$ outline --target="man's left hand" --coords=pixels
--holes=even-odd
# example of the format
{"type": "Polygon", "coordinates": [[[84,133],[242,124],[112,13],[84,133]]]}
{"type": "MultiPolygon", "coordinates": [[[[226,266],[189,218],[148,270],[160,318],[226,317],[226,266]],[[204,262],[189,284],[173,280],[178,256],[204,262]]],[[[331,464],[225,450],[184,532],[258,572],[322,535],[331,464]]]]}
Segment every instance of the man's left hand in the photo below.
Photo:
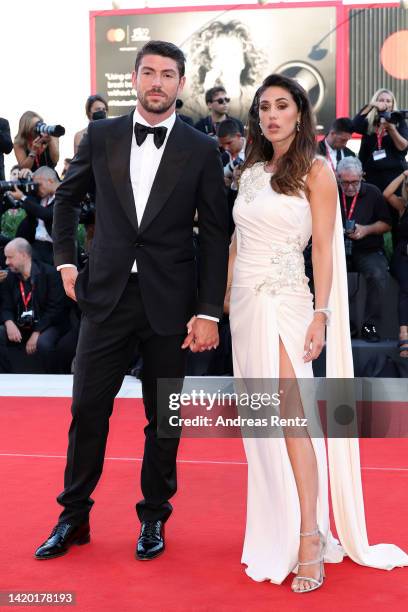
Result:
{"type": "Polygon", "coordinates": [[[28,340],[26,344],[26,351],[28,355],[31,355],[35,353],[37,349],[37,344],[40,333],[38,332],[33,332],[28,340]]]}
{"type": "Polygon", "coordinates": [[[209,320],[196,317],[193,317],[187,325],[188,334],[183,342],[182,347],[184,349],[189,347],[192,352],[202,352],[206,350],[210,350],[217,347],[219,343],[218,324],[214,321],[209,320]]]}

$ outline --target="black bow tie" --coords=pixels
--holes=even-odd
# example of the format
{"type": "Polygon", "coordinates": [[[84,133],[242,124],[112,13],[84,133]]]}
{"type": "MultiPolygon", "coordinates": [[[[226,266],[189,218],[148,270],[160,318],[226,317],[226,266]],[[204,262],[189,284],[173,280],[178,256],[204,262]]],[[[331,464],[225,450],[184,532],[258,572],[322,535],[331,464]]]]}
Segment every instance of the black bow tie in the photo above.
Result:
{"type": "Polygon", "coordinates": [[[145,140],[148,134],[153,134],[154,144],[159,149],[163,144],[166,138],[167,128],[163,126],[152,127],[140,124],[136,122],[134,130],[135,134],[136,141],[138,146],[141,146],[145,140]]]}

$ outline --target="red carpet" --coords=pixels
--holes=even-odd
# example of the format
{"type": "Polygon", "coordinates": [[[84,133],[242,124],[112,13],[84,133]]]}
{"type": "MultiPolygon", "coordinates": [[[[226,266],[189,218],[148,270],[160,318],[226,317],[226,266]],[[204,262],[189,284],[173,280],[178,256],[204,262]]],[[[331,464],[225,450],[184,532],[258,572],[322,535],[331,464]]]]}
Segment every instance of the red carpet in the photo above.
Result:
{"type": "MultiPolygon", "coordinates": [[[[54,498],[62,490],[70,403],[67,398],[2,398],[0,402],[1,543],[0,568],[0,591],[75,591],[77,600],[76,610],[83,612],[147,610],[192,611],[232,611],[313,610],[330,611],[345,610],[405,610],[408,597],[408,570],[399,568],[389,572],[360,567],[347,559],[342,564],[326,564],[327,578],[323,589],[301,597],[290,592],[290,578],[282,586],[253,582],[246,575],[240,562],[245,515],[246,465],[240,440],[224,439],[182,439],[179,456],[179,491],[174,500],[175,510],[167,528],[167,552],[154,562],[140,563],[133,558],[138,529],[133,503],[140,497],[138,480],[142,450],[144,417],[140,400],[126,399],[117,400],[111,428],[104,473],[94,496],[95,504],[91,517],[92,540],[89,545],[74,548],[64,557],[46,562],[33,560],[33,550],[44,540],[55,523],[60,510],[54,498]]],[[[407,489],[408,466],[406,462],[408,442],[404,440],[364,440],[362,446],[363,478],[370,543],[388,540],[408,550],[407,489]]],[[[34,607],[18,606],[21,610],[34,607]]]]}

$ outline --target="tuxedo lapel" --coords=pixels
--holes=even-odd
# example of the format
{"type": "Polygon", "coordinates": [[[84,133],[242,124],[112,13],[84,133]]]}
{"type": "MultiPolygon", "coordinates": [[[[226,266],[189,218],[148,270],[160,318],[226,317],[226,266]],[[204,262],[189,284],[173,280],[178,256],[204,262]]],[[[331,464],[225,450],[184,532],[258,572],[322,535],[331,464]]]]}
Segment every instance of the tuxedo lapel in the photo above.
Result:
{"type": "Polygon", "coordinates": [[[178,117],[170,134],[158,169],[151,190],[141,222],[140,227],[141,232],[145,230],[158,214],[170,196],[175,187],[185,171],[185,165],[192,153],[191,149],[188,145],[188,137],[184,123],[178,117]]]}
{"type": "Polygon", "coordinates": [[[108,165],[111,177],[116,193],[123,208],[135,230],[138,231],[138,223],[134,198],[130,176],[130,159],[133,129],[133,113],[130,113],[119,120],[115,122],[114,130],[106,138],[106,146],[108,165]]]}

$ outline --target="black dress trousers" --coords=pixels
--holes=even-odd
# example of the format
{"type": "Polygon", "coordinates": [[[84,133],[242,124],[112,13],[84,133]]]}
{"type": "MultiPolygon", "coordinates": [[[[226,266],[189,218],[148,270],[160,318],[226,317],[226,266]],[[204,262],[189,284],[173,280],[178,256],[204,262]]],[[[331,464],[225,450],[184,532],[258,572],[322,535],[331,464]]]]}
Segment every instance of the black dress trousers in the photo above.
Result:
{"type": "Polygon", "coordinates": [[[177,490],[176,461],[179,438],[161,438],[157,436],[157,378],[184,378],[186,351],[180,348],[185,335],[158,336],[152,329],[147,318],[141,295],[137,274],[131,274],[122,297],[109,317],[101,323],[95,323],[83,316],[77,349],[74,379],[72,413],[63,491],[57,498],[58,503],[65,506],[58,520],[77,524],[86,520],[94,502],[90,497],[97,484],[102,472],[110,418],[115,397],[119,390],[137,344],[143,359],[142,389],[147,423],[145,430],[145,445],[141,476],[141,487],[144,498],[135,505],[140,520],[167,520],[173,510],[169,500],[177,490]]]}

